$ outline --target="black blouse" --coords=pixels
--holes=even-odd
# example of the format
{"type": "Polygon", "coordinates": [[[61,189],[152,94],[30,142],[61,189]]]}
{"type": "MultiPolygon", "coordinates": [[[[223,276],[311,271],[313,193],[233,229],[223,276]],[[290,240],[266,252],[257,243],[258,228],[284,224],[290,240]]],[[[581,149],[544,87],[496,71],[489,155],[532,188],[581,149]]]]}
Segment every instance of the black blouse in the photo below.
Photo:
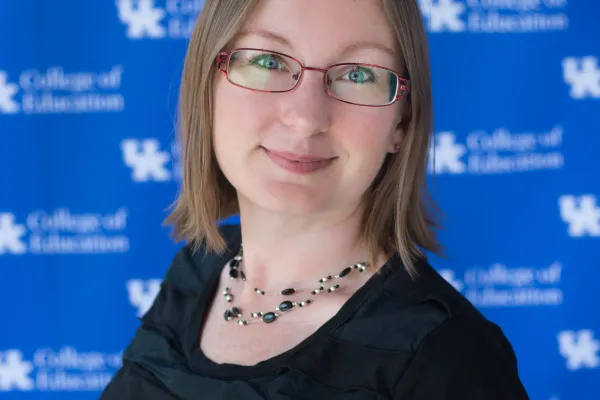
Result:
{"type": "Polygon", "coordinates": [[[236,224],[220,228],[228,243],[229,250],[222,255],[200,251],[193,254],[188,246],[178,252],[162,284],[160,292],[123,356],[123,365],[102,393],[100,400],[172,400],[212,399],[243,400],[275,399],[346,400],[421,399],[439,400],[504,399],[520,400],[529,398],[518,376],[516,357],[510,344],[499,327],[486,319],[424,260],[416,264],[419,278],[411,279],[397,254],[346,302],[335,316],[293,349],[252,366],[215,363],[204,355],[199,346],[201,322],[216,288],[222,268],[240,246],[240,229],[236,224]]]}

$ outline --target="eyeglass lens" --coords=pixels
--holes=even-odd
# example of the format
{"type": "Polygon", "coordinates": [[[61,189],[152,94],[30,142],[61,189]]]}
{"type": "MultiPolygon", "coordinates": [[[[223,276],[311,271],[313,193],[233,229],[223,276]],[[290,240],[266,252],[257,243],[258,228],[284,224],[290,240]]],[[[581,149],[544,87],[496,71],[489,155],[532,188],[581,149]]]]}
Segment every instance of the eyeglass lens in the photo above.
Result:
{"type": "MultiPolygon", "coordinates": [[[[235,84],[250,89],[269,92],[283,92],[291,90],[297,85],[302,69],[300,64],[292,58],[279,54],[257,50],[246,50],[236,50],[231,54],[227,68],[228,79],[235,84]]],[[[389,104],[395,100],[399,82],[397,75],[386,69],[362,64],[348,64],[331,67],[327,73],[327,86],[330,95],[340,100],[360,105],[380,106],[389,104]]]]}

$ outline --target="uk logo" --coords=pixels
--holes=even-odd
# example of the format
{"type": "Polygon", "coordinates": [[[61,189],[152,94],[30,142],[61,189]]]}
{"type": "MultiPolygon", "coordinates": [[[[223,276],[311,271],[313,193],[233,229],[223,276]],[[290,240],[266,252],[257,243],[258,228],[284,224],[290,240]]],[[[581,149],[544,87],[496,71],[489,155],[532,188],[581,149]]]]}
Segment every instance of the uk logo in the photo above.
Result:
{"type": "Polygon", "coordinates": [[[0,114],[4,113],[7,114],[14,114],[20,111],[19,103],[14,99],[19,90],[19,85],[9,82],[8,78],[8,74],[4,71],[0,71],[0,114]]]}
{"type": "Polygon", "coordinates": [[[462,3],[451,0],[420,0],[420,6],[422,13],[428,20],[428,30],[432,32],[440,32],[444,31],[457,32],[461,32],[466,30],[465,24],[461,17],[466,10],[466,5],[462,3]]]}
{"type": "Polygon", "coordinates": [[[481,34],[505,34],[562,31],[567,30],[569,26],[569,16],[566,9],[568,0],[547,0],[525,1],[521,0],[501,1],[477,0],[418,0],[420,9],[426,23],[426,27],[429,32],[437,33],[441,32],[458,33],[465,32],[481,34]]]}
{"type": "Polygon", "coordinates": [[[136,182],[161,181],[169,181],[172,176],[171,171],[166,167],[171,159],[169,152],[160,150],[160,142],[156,139],[146,139],[142,140],[130,139],[126,139],[121,142],[121,148],[125,164],[132,169],[132,179],[136,182]]]}
{"type": "Polygon", "coordinates": [[[454,174],[461,174],[466,172],[466,165],[461,158],[466,154],[467,150],[464,145],[456,143],[456,136],[450,132],[442,132],[436,135],[434,146],[430,149],[428,170],[437,174],[445,173],[454,174]]]}
{"type": "Polygon", "coordinates": [[[27,245],[21,240],[26,233],[26,226],[15,223],[15,215],[10,213],[0,213],[0,255],[7,253],[18,254],[24,254],[27,250],[27,245]]]}
{"type": "Polygon", "coordinates": [[[596,197],[592,195],[583,195],[579,196],[565,195],[559,198],[560,215],[563,221],[568,224],[568,234],[572,237],[580,237],[589,236],[596,237],[600,236],[600,206],[597,205],[596,197]]]}
{"type": "Polygon", "coordinates": [[[161,285],[161,281],[157,279],[145,280],[133,279],[128,281],[126,285],[128,294],[128,298],[130,302],[137,310],[137,316],[140,318],[148,312],[152,305],[160,290],[161,285]]]}
{"type": "Polygon", "coordinates": [[[570,96],[575,99],[596,98],[600,98],[600,68],[598,64],[598,58],[590,56],[579,58],[571,57],[564,59],[562,63],[564,81],[570,85],[570,96]]]}
{"type": "Polygon", "coordinates": [[[127,36],[132,39],[153,38],[162,38],[166,36],[165,28],[160,24],[167,13],[162,9],[155,7],[155,0],[117,0],[118,15],[121,22],[127,25],[127,36]]]}
{"type": "Polygon", "coordinates": [[[34,368],[32,363],[23,359],[23,355],[21,351],[15,349],[11,349],[4,352],[0,352],[0,392],[5,391],[17,390],[22,391],[30,391],[34,389],[34,382],[30,375],[34,368]]]}
{"type": "Polygon", "coordinates": [[[587,329],[576,331],[563,331],[558,334],[559,350],[560,354],[567,360],[566,365],[568,369],[573,371],[585,368],[596,368],[600,366],[600,341],[594,338],[593,332],[587,329]]]}

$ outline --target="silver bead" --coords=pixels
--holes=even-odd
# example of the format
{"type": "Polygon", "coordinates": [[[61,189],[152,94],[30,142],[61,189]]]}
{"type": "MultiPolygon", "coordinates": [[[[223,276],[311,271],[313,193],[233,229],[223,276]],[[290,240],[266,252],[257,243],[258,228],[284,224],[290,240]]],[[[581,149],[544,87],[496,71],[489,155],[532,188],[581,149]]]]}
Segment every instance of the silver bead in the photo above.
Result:
{"type": "Polygon", "coordinates": [[[225,296],[225,300],[228,302],[231,302],[233,298],[234,297],[230,294],[226,294],[225,296]]]}
{"type": "Polygon", "coordinates": [[[316,288],[313,292],[310,292],[314,295],[318,294],[325,289],[324,286],[320,286],[317,290],[316,288]]]}
{"type": "Polygon", "coordinates": [[[328,290],[327,288],[328,293],[331,293],[338,289],[341,286],[339,285],[333,285],[335,286],[331,286],[328,290]]]}

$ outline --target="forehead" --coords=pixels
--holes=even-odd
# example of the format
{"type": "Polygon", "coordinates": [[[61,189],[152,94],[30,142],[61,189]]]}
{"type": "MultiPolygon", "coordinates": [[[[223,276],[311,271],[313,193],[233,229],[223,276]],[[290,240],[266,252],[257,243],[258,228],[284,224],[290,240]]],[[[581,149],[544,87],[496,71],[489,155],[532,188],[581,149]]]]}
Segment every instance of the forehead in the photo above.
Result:
{"type": "Polygon", "coordinates": [[[320,59],[329,58],[344,49],[353,48],[358,52],[373,51],[383,52],[382,48],[389,48],[398,56],[397,41],[386,17],[381,0],[260,0],[256,9],[242,28],[242,41],[270,41],[283,50],[283,47],[290,47],[302,58],[320,59]],[[274,33],[288,40],[289,46],[260,33],[266,31],[274,33]],[[358,43],[368,43],[376,46],[354,46],[358,43]]]}

